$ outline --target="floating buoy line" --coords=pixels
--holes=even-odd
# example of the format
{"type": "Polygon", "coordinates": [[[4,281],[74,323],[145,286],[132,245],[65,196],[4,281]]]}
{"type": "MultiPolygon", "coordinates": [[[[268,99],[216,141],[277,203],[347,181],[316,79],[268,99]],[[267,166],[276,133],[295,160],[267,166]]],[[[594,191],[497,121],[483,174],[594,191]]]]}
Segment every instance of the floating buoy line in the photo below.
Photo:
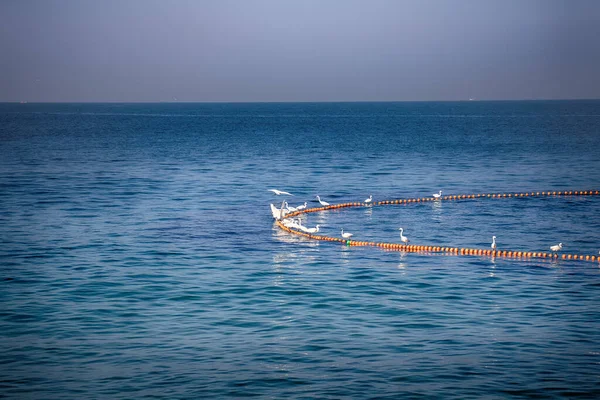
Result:
{"type": "Polygon", "coordinates": [[[480,256],[523,259],[554,259],[592,261],[600,261],[600,256],[576,254],[558,254],[554,252],[537,252],[483,249],[411,244],[351,240],[305,232],[285,226],[282,221],[282,217],[291,218],[304,214],[347,208],[369,207],[391,205],[410,204],[437,201],[451,201],[471,199],[493,199],[506,198],[576,196],[600,196],[600,190],[586,190],[584,191],[554,191],[511,193],[446,195],[435,198],[434,197],[411,198],[365,202],[349,202],[299,210],[283,214],[283,210],[278,210],[279,214],[275,213],[276,208],[271,205],[276,225],[281,229],[289,233],[305,237],[312,240],[343,243],[348,246],[365,246],[376,247],[391,251],[449,255],[480,256]]]}

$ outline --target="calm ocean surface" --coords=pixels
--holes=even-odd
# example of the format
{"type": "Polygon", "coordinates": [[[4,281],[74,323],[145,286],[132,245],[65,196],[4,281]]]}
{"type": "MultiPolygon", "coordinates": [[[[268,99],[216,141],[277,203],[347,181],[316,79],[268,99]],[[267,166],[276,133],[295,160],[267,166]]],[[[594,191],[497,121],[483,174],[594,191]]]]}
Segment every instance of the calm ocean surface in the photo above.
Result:
{"type": "MultiPolygon", "coordinates": [[[[273,223],[268,203],[282,201],[267,189],[290,190],[289,204],[316,206],[316,194],[331,203],[429,196],[441,189],[447,194],[600,189],[600,101],[536,101],[524,102],[224,104],[0,104],[0,397],[20,399],[163,398],[393,398],[600,398],[600,266],[598,262],[494,259],[479,257],[408,254],[309,241],[280,231],[273,223]]],[[[349,209],[306,215],[305,225],[321,224],[321,234],[338,237],[341,228],[354,233],[354,239],[398,242],[400,225],[413,244],[490,248],[491,236],[496,234],[499,248],[547,252],[550,245],[565,242],[564,253],[597,255],[600,248],[600,196],[480,200],[349,209]]]]}

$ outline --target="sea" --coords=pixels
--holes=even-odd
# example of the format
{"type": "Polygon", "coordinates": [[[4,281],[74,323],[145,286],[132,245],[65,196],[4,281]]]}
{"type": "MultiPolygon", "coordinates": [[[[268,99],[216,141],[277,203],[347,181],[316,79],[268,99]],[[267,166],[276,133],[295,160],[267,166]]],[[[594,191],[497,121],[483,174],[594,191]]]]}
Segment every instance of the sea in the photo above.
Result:
{"type": "MultiPolygon", "coordinates": [[[[286,232],[275,226],[269,204],[318,207],[317,195],[330,204],[426,197],[443,190],[443,195],[600,190],[600,100],[506,101],[339,103],[47,103],[0,103],[0,397],[10,399],[240,399],[557,399],[600,398],[600,262],[594,261],[476,256],[439,253],[410,253],[313,240],[286,232]],[[268,189],[284,190],[293,195],[276,195],[268,189]]],[[[319,234],[340,238],[341,228],[358,240],[400,243],[399,227],[412,244],[489,249],[494,235],[499,249],[537,252],[563,242],[562,254],[598,255],[600,248],[600,196],[564,196],[502,197],[349,208],[310,213],[302,217],[304,226],[320,226],[319,234]]]]}

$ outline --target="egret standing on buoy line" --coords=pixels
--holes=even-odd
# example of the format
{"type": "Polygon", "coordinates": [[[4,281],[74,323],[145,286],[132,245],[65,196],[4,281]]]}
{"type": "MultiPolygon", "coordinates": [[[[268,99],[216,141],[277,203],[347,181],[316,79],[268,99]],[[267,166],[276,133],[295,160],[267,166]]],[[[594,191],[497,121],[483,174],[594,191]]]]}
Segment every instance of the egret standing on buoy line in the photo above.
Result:
{"type": "Polygon", "coordinates": [[[343,227],[341,230],[341,236],[346,239],[348,239],[352,237],[353,235],[352,233],[344,232],[343,227]]]}
{"type": "Polygon", "coordinates": [[[331,205],[329,203],[322,200],[321,199],[318,194],[316,197],[316,198],[322,206],[327,206],[331,205]]]}
{"type": "Polygon", "coordinates": [[[409,243],[409,239],[407,237],[403,235],[403,228],[399,228],[400,232],[400,238],[403,243],[409,243]]]}
{"type": "Polygon", "coordinates": [[[493,236],[492,238],[492,242],[491,247],[493,251],[494,249],[494,252],[497,248],[496,241],[496,236],[493,236]]]}
{"type": "Polygon", "coordinates": [[[302,210],[306,208],[307,206],[307,202],[303,202],[305,203],[302,205],[297,206],[296,209],[297,210],[302,210]]]}
{"type": "Polygon", "coordinates": [[[314,233],[319,232],[319,226],[321,225],[316,225],[316,227],[312,228],[308,228],[307,227],[306,232],[310,233],[314,233]]]}
{"type": "Polygon", "coordinates": [[[290,205],[286,202],[288,201],[284,201],[284,205],[288,212],[293,212],[297,211],[297,208],[289,206],[290,205]]]}
{"type": "Polygon", "coordinates": [[[552,251],[555,253],[561,250],[563,246],[563,243],[559,243],[558,245],[551,246],[550,249],[552,251]]]}
{"type": "Polygon", "coordinates": [[[271,191],[277,195],[293,195],[290,193],[285,191],[281,191],[276,189],[269,189],[269,191],[271,191]]]}
{"type": "Polygon", "coordinates": [[[364,200],[364,203],[371,203],[372,201],[372,195],[370,195],[369,198],[364,200]]]}
{"type": "Polygon", "coordinates": [[[442,190],[440,190],[439,193],[437,193],[433,194],[433,196],[436,200],[441,198],[442,192],[442,190]]]}

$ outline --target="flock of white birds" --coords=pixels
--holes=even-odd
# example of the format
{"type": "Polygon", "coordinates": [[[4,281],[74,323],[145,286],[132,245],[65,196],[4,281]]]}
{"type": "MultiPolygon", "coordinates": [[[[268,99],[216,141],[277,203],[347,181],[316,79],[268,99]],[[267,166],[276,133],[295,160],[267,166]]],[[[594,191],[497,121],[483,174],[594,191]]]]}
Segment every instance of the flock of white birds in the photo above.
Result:
{"type": "MultiPolygon", "coordinates": [[[[285,200],[282,205],[282,208],[278,209],[272,204],[271,205],[273,216],[276,219],[282,220],[282,224],[287,227],[296,229],[308,233],[317,233],[320,229],[320,225],[310,228],[303,225],[301,219],[285,218],[285,215],[289,213],[302,210],[307,207],[307,202],[296,207],[291,207],[285,200]]],[[[407,245],[410,241],[404,234],[404,229],[400,226],[400,240],[407,245]]],[[[556,245],[550,246],[550,250],[555,253],[563,249],[564,243],[560,243],[556,245]]],[[[268,189],[277,195],[286,195],[293,196],[291,193],[275,189],[268,189]]],[[[350,239],[353,235],[351,232],[345,232],[342,227],[340,234],[343,238],[350,239]]],[[[492,236],[492,241],[491,246],[492,250],[497,250],[496,236],[492,236]]],[[[432,195],[435,200],[442,200],[442,189],[439,192],[432,195]]],[[[317,194],[316,199],[322,206],[329,206],[329,203],[321,199],[317,194]]],[[[368,205],[373,203],[373,196],[371,195],[363,202],[368,205]]]]}

